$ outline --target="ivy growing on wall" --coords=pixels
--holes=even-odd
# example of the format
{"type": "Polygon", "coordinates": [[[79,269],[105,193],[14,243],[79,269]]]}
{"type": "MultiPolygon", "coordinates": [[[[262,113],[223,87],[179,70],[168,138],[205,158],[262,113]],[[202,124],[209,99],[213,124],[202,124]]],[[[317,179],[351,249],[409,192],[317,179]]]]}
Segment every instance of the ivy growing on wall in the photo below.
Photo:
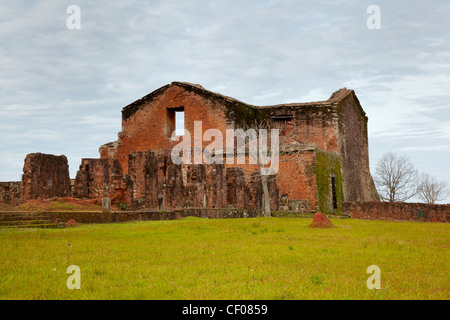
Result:
{"type": "Polygon", "coordinates": [[[342,214],[343,190],[343,184],[341,167],[341,157],[335,154],[322,151],[316,149],[316,159],[315,166],[318,196],[318,203],[319,211],[325,214],[342,214]],[[333,210],[333,195],[332,184],[331,180],[333,176],[335,179],[335,197],[337,208],[333,210]]]}

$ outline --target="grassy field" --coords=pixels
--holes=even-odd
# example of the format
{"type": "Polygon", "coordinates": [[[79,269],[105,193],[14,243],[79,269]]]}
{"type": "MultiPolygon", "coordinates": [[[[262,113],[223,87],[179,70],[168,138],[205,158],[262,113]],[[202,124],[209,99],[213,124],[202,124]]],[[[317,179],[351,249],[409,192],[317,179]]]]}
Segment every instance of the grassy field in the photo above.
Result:
{"type": "Polygon", "coordinates": [[[266,218],[209,220],[193,218],[174,221],[159,221],[116,224],[100,224],[82,225],[72,229],[0,230],[0,299],[450,299],[449,267],[450,225],[441,223],[370,221],[347,219],[332,219],[336,229],[308,229],[311,219],[266,218]],[[367,269],[372,264],[381,268],[381,290],[369,290],[366,285],[367,269]],[[65,270],[73,264],[81,268],[81,290],[69,290],[65,284],[69,276],[65,270]]]}

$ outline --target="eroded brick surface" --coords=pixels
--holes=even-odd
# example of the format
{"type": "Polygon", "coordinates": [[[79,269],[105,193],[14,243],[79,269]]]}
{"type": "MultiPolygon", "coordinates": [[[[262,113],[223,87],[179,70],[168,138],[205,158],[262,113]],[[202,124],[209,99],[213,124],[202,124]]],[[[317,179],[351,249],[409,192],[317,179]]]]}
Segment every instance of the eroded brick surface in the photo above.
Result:
{"type": "Polygon", "coordinates": [[[343,213],[348,215],[354,218],[363,219],[392,220],[406,220],[417,221],[440,222],[450,222],[450,204],[435,204],[411,203],[389,202],[343,202],[343,213]]]}
{"type": "Polygon", "coordinates": [[[223,141],[216,140],[225,147],[227,129],[239,129],[255,119],[270,119],[283,127],[282,136],[292,135],[299,145],[305,146],[300,153],[300,161],[287,161],[279,163],[279,171],[269,184],[272,210],[311,212],[319,210],[327,214],[335,212],[340,213],[343,201],[377,201],[378,197],[369,170],[367,132],[367,118],[353,90],[341,89],[332,94],[328,100],[308,103],[296,103],[258,107],[207,90],[199,85],[177,82],[173,82],[126,106],[122,111],[122,129],[116,141],[100,146],[100,159],[83,159],[75,180],[70,187],[64,165],[49,155],[48,160],[27,160],[24,169],[24,198],[62,196],[73,195],[80,198],[94,198],[111,197],[125,202],[131,208],[232,208],[261,209],[263,205],[262,187],[257,166],[253,164],[184,164],[178,165],[173,163],[170,155],[171,149],[186,137],[178,137],[178,141],[172,141],[171,137],[175,127],[175,112],[184,111],[184,128],[191,133],[190,147],[202,151],[211,141],[202,138],[208,129],[219,129],[223,136],[223,141]],[[193,124],[201,120],[201,128],[196,132],[193,124]]]}
{"type": "Polygon", "coordinates": [[[22,202],[22,182],[18,181],[13,181],[15,182],[0,182],[0,202],[3,202],[10,205],[14,206],[22,202]]]}
{"type": "MultiPolygon", "coordinates": [[[[128,164],[129,172],[133,185],[130,191],[132,195],[132,201],[129,205],[136,208],[143,207],[164,209],[169,208],[222,208],[226,207],[256,209],[260,208],[262,193],[259,181],[245,182],[243,169],[233,167],[227,168],[220,164],[174,164],[171,159],[170,153],[165,150],[151,150],[149,151],[138,151],[130,154],[128,164]]],[[[270,187],[273,205],[276,210],[278,202],[278,191],[275,183],[271,183],[270,187]]]]}
{"type": "Polygon", "coordinates": [[[35,153],[26,155],[23,171],[22,181],[23,187],[23,200],[31,200],[40,198],[65,197],[71,196],[71,186],[69,174],[69,169],[67,159],[64,155],[58,156],[39,153],[35,153]]]}
{"type": "Polygon", "coordinates": [[[125,192],[127,189],[127,185],[128,181],[126,176],[124,175],[118,159],[83,159],[76,177],[74,189],[74,196],[80,198],[99,198],[115,196],[125,192]]]}
{"type": "MultiPolygon", "coordinates": [[[[159,89],[125,107],[122,111],[122,131],[118,133],[119,140],[100,147],[101,159],[118,159],[125,173],[131,173],[128,155],[136,151],[159,150],[170,151],[178,142],[170,139],[175,127],[175,111],[184,111],[184,128],[191,133],[192,140],[190,145],[194,148],[204,148],[211,142],[202,140],[203,135],[207,129],[217,129],[222,132],[224,145],[226,138],[226,129],[238,129],[256,118],[269,118],[285,126],[282,135],[291,135],[299,142],[313,147],[305,151],[300,162],[282,162],[276,178],[278,193],[284,195],[284,208],[302,211],[314,211],[319,209],[326,213],[340,212],[343,201],[355,200],[364,201],[377,201],[378,197],[369,170],[367,132],[367,118],[353,90],[341,89],[332,94],[328,100],[308,103],[298,103],[259,107],[249,105],[235,99],[211,92],[198,85],[175,82],[159,89]],[[318,162],[318,151],[335,155],[333,165],[328,168],[326,163],[318,162]],[[194,121],[201,121],[202,126],[198,133],[194,131],[194,121]]],[[[136,199],[147,198],[144,202],[155,207],[155,199],[164,197],[164,203],[170,205],[179,204],[180,200],[174,200],[173,193],[169,190],[177,190],[187,196],[185,205],[214,207],[223,203],[219,196],[210,201],[212,190],[220,190],[220,186],[212,187],[210,183],[221,183],[220,180],[208,180],[207,167],[170,167],[166,168],[169,178],[164,178],[165,190],[163,194],[144,195],[142,190],[155,190],[142,176],[135,175],[136,199]],[[198,179],[205,179],[206,187],[201,184],[198,179]],[[186,184],[188,175],[190,184],[186,184]]],[[[238,208],[247,207],[257,207],[261,205],[256,186],[247,173],[254,170],[250,164],[238,165],[225,164],[225,205],[238,208]],[[228,170],[233,167],[239,167],[245,170],[245,179],[239,178],[239,169],[228,170]],[[235,179],[235,190],[229,189],[231,179],[235,179]]],[[[162,168],[167,166],[157,159],[158,164],[158,178],[162,178],[162,168]]],[[[160,185],[163,180],[157,180],[160,185]]],[[[179,137],[179,141],[185,138],[179,137]]]]}

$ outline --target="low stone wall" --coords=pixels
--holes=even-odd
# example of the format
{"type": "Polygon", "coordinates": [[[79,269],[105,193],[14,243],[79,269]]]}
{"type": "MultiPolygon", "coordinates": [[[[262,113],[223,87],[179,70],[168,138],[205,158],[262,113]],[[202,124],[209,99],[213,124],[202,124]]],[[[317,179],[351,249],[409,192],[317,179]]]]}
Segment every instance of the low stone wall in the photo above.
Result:
{"type": "Polygon", "coordinates": [[[18,205],[18,204],[22,202],[22,182],[20,181],[17,181],[13,182],[0,182],[0,202],[3,202],[12,206],[18,205]]]}
{"type": "Polygon", "coordinates": [[[394,202],[343,202],[343,213],[357,219],[368,219],[391,220],[421,221],[436,222],[450,222],[450,204],[443,205],[439,204],[410,203],[394,202]]]}
{"type": "Polygon", "coordinates": [[[107,213],[99,211],[86,212],[42,212],[38,213],[28,212],[0,212],[0,222],[4,221],[25,220],[32,216],[37,218],[35,219],[54,220],[59,219],[60,222],[66,222],[73,219],[80,223],[109,223],[118,222],[141,221],[166,220],[176,220],[191,216],[195,217],[212,219],[231,218],[244,218],[260,216],[260,212],[256,210],[234,209],[227,209],[184,209],[169,211],[127,211],[107,213]]]}
{"type": "Polygon", "coordinates": [[[139,221],[166,220],[176,220],[188,217],[194,217],[212,219],[237,218],[243,218],[256,217],[260,216],[259,211],[255,210],[233,209],[182,209],[173,211],[157,212],[136,211],[128,212],[127,211],[121,212],[114,212],[114,222],[139,221]]]}

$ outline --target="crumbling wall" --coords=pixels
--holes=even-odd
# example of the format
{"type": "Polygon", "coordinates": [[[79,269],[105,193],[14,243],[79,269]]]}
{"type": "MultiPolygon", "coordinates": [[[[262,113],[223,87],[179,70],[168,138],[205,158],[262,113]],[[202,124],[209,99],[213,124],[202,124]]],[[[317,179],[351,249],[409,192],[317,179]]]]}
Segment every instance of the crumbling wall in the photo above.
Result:
{"type": "Polygon", "coordinates": [[[12,206],[19,205],[22,201],[22,182],[20,181],[15,181],[13,182],[0,182],[0,202],[3,202],[12,206]]]}
{"type": "Polygon", "coordinates": [[[156,208],[159,206],[158,199],[162,200],[162,196],[158,191],[158,164],[155,152],[141,152],[137,151],[130,154],[128,160],[128,167],[132,182],[132,187],[131,191],[132,193],[131,202],[126,205],[131,207],[141,207],[156,208]]]}
{"type": "Polygon", "coordinates": [[[69,174],[69,169],[67,159],[65,155],[57,156],[48,154],[36,153],[26,155],[23,171],[22,181],[23,187],[23,200],[28,200],[41,198],[64,197],[71,196],[71,186],[69,174]]]}
{"type": "Polygon", "coordinates": [[[307,104],[294,104],[262,109],[258,112],[261,118],[266,118],[275,119],[275,123],[284,129],[279,134],[295,137],[296,141],[311,144],[315,144],[319,149],[335,153],[339,152],[339,139],[338,124],[339,120],[336,108],[330,103],[322,102],[307,104]]]}
{"type": "MultiPolygon", "coordinates": [[[[300,153],[296,161],[283,161],[279,163],[279,169],[276,180],[280,195],[284,195],[280,199],[282,202],[283,210],[287,208],[292,208],[288,211],[294,210],[296,207],[298,212],[315,211],[318,209],[318,197],[315,165],[316,161],[314,148],[311,150],[306,150],[300,153]]],[[[283,160],[283,156],[281,155],[279,160],[283,160]]]]}
{"type": "MultiPolygon", "coordinates": [[[[178,165],[173,163],[169,152],[165,150],[134,151],[129,156],[128,168],[133,186],[129,189],[132,194],[130,206],[136,208],[158,208],[162,210],[166,208],[223,208],[228,207],[254,209],[261,209],[262,199],[262,191],[261,182],[256,177],[247,182],[242,168],[232,167],[227,168],[222,164],[182,164],[178,165]]],[[[278,188],[273,180],[269,185],[273,210],[278,209],[278,188]]]]}
{"type": "Polygon", "coordinates": [[[393,220],[419,221],[438,222],[450,222],[450,204],[432,204],[416,203],[394,202],[343,202],[343,213],[357,219],[393,220]]]}
{"type": "MultiPolygon", "coordinates": [[[[118,158],[125,173],[129,173],[128,166],[128,157],[131,152],[163,149],[170,150],[179,142],[171,141],[171,134],[175,130],[174,123],[175,111],[184,111],[184,128],[192,134],[192,145],[194,141],[194,121],[202,121],[202,129],[196,138],[201,138],[207,129],[216,128],[225,133],[227,126],[227,112],[231,118],[233,113],[228,109],[232,108],[230,99],[221,99],[215,95],[208,94],[208,92],[199,86],[176,83],[165,86],[145,97],[125,107],[122,111],[122,130],[118,135],[118,140],[101,146],[99,150],[101,158],[118,158]]],[[[209,142],[203,142],[199,140],[200,146],[205,147],[209,142]]]]}
{"type": "Polygon", "coordinates": [[[127,178],[123,173],[119,161],[116,159],[82,159],[82,161],[75,180],[74,193],[74,197],[91,199],[124,195],[128,187],[129,182],[127,178]]]}
{"type": "MultiPolygon", "coordinates": [[[[192,134],[191,146],[205,148],[211,141],[202,141],[203,134],[209,129],[218,129],[225,139],[227,129],[238,129],[256,119],[271,119],[277,123],[286,125],[286,130],[282,130],[281,135],[293,135],[296,141],[313,146],[312,150],[305,150],[300,163],[284,162],[280,164],[279,173],[276,177],[279,191],[283,196],[283,208],[296,208],[300,211],[311,211],[340,212],[342,201],[377,201],[377,193],[369,170],[367,132],[367,118],[353,90],[341,89],[332,94],[328,100],[308,103],[297,103],[258,107],[246,104],[235,99],[211,92],[198,85],[177,82],[173,82],[126,106],[122,111],[122,128],[117,141],[102,146],[99,151],[102,159],[118,159],[125,173],[131,173],[128,155],[135,151],[162,150],[169,152],[179,142],[170,141],[171,134],[175,128],[175,112],[184,111],[184,128],[192,134]],[[322,165],[316,166],[315,150],[339,157],[339,161],[330,158],[333,163],[332,168],[322,165]],[[197,133],[194,129],[194,121],[201,121],[202,128],[197,133]],[[332,191],[331,182],[335,184],[335,195],[332,191]]],[[[139,175],[133,174],[137,179],[134,184],[135,199],[143,205],[155,206],[155,198],[170,206],[218,206],[222,204],[229,206],[256,206],[261,204],[256,198],[256,184],[239,181],[239,170],[226,171],[232,167],[240,167],[246,169],[246,165],[225,164],[225,167],[218,167],[220,179],[202,184],[202,179],[209,180],[208,167],[190,165],[172,166],[169,158],[161,159],[156,156],[157,167],[156,172],[139,175]],[[227,190],[224,201],[214,190],[227,190]],[[181,194],[187,197],[185,204],[177,197],[181,194]],[[214,183],[225,184],[234,188],[214,186],[214,183]]]]}
{"type": "Polygon", "coordinates": [[[343,170],[343,188],[345,201],[379,201],[377,192],[370,172],[369,163],[368,146],[367,123],[368,120],[365,113],[361,107],[355,94],[352,93],[340,101],[338,105],[340,141],[343,170]]]}
{"type": "Polygon", "coordinates": [[[227,187],[226,182],[226,170],[224,165],[218,164],[214,164],[205,166],[206,172],[206,208],[221,208],[226,207],[227,199],[227,195],[226,191],[225,191],[227,187]]]}
{"type": "Polygon", "coordinates": [[[249,188],[246,183],[245,178],[245,174],[243,169],[239,167],[230,167],[226,169],[226,189],[227,205],[234,208],[245,208],[249,203],[251,201],[249,192],[249,188]]]}
{"type": "MultiPolygon", "coordinates": [[[[263,189],[261,181],[261,176],[257,173],[252,174],[252,179],[250,183],[250,188],[248,192],[248,203],[247,208],[257,209],[262,210],[264,209],[264,196],[263,189]]],[[[270,201],[271,210],[276,212],[279,208],[279,191],[276,182],[276,176],[267,176],[270,201]]]]}
{"type": "Polygon", "coordinates": [[[188,208],[192,207],[201,208],[216,208],[225,206],[225,184],[224,169],[223,165],[199,165],[173,164],[170,153],[164,150],[153,150],[151,151],[139,151],[131,153],[129,157],[128,165],[130,176],[133,182],[133,193],[131,206],[136,207],[143,207],[164,209],[165,208],[188,208]]]}
{"type": "Polygon", "coordinates": [[[342,214],[342,204],[344,200],[341,158],[339,155],[332,153],[316,150],[315,165],[314,169],[316,174],[318,201],[318,210],[325,214],[342,214]]]}

